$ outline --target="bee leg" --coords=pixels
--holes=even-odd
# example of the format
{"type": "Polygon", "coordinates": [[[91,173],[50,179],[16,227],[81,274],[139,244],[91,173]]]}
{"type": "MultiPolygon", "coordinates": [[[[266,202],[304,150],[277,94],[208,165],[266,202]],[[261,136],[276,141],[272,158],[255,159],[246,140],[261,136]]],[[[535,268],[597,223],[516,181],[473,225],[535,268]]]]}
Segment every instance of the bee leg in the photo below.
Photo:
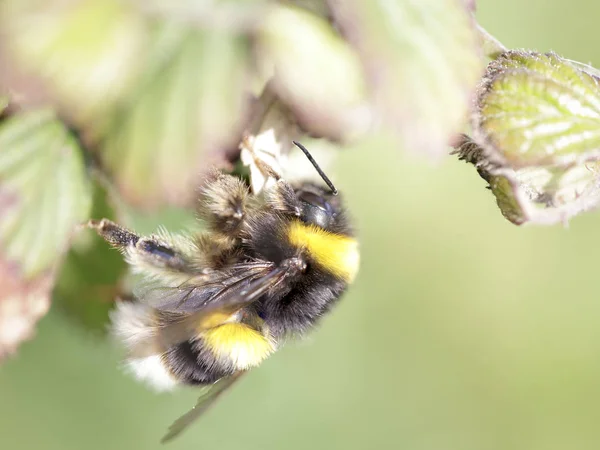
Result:
{"type": "Polygon", "coordinates": [[[292,186],[282,179],[280,178],[274,186],[266,190],[265,193],[266,199],[269,206],[278,211],[295,215],[300,217],[301,211],[301,206],[296,194],[292,186]]]}
{"type": "Polygon", "coordinates": [[[115,247],[120,249],[124,249],[131,245],[135,246],[141,237],[123,227],[107,219],[102,219],[99,221],[92,219],[87,223],[87,227],[96,230],[97,233],[110,244],[115,247]]]}
{"type": "Polygon", "coordinates": [[[216,268],[223,267],[238,260],[238,250],[236,250],[236,240],[233,236],[217,232],[203,233],[194,236],[194,243],[198,251],[194,253],[194,260],[198,267],[209,267],[216,268]]]}
{"type": "Polygon", "coordinates": [[[200,191],[200,198],[199,215],[206,221],[209,228],[213,231],[230,235],[237,236],[237,235],[246,216],[246,211],[249,195],[249,190],[242,180],[234,176],[224,174],[215,169],[208,177],[200,191]]]}
{"type": "Polygon", "coordinates": [[[135,268],[138,272],[168,280],[173,280],[177,281],[187,279],[198,271],[188,255],[190,251],[186,251],[185,246],[189,244],[180,238],[180,242],[164,233],[160,236],[153,235],[148,237],[140,236],[107,219],[98,220],[90,220],[86,226],[93,229],[105,240],[124,254],[127,262],[135,268]]]}

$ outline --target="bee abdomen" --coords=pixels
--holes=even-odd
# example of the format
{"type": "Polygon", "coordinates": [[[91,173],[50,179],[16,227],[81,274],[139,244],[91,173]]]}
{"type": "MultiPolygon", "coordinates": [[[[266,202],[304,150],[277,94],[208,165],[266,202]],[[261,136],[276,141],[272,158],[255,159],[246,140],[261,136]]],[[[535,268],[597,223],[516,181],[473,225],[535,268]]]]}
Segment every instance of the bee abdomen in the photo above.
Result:
{"type": "Polygon", "coordinates": [[[205,331],[196,340],[184,342],[173,347],[162,355],[162,361],[169,372],[181,383],[193,385],[211,384],[223,377],[231,375],[239,370],[247,370],[260,364],[275,350],[275,343],[263,333],[243,323],[229,322],[205,331]]]}
{"type": "Polygon", "coordinates": [[[211,384],[222,378],[233,374],[241,370],[246,370],[257,366],[276,350],[275,343],[259,318],[253,317],[253,325],[237,322],[227,322],[202,331],[194,339],[177,344],[165,350],[160,343],[161,326],[155,310],[147,305],[139,303],[119,303],[112,316],[113,332],[125,345],[128,351],[126,366],[135,377],[159,391],[171,390],[178,384],[196,385],[211,384]]]}
{"type": "Polygon", "coordinates": [[[163,354],[161,359],[166,368],[172,375],[176,379],[181,383],[191,385],[200,385],[213,383],[225,376],[233,374],[233,370],[225,365],[221,364],[205,352],[201,342],[194,342],[186,341],[171,348],[163,354]]]}
{"type": "Polygon", "coordinates": [[[268,333],[263,324],[260,331],[244,323],[230,322],[211,329],[203,333],[202,341],[205,349],[207,357],[213,358],[220,364],[230,367],[235,371],[246,370],[257,366],[261,363],[270,355],[274,352],[276,348],[275,343],[268,333]]]}

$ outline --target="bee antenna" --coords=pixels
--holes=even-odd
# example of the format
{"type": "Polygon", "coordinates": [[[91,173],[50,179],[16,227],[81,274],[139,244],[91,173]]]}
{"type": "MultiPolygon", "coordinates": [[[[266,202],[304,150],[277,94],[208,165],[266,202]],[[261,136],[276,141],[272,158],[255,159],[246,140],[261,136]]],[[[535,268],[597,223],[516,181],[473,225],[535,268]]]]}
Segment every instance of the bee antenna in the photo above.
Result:
{"type": "Polygon", "coordinates": [[[333,195],[337,195],[338,191],[330,180],[327,176],[319,166],[308,150],[303,145],[296,141],[292,141],[296,146],[302,150],[305,155],[312,164],[321,177],[325,182],[331,190],[333,195]]]}

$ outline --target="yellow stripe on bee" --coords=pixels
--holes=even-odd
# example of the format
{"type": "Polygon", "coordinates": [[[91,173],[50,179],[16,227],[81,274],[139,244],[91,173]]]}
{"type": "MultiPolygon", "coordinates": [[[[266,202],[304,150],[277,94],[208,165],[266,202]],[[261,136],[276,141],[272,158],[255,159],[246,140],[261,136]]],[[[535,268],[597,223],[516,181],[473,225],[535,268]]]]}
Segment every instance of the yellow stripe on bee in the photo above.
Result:
{"type": "Polygon", "coordinates": [[[321,228],[314,225],[308,225],[299,221],[295,221],[291,223],[288,233],[288,238],[292,245],[306,249],[312,259],[325,270],[343,279],[348,282],[352,282],[357,274],[359,265],[359,258],[358,243],[354,238],[329,232],[321,228]]]}
{"type": "Polygon", "coordinates": [[[213,354],[216,358],[229,360],[237,370],[245,370],[258,365],[268,357],[275,349],[274,343],[268,339],[258,331],[242,323],[226,323],[203,333],[203,338],[206,346],[213,354]]]}

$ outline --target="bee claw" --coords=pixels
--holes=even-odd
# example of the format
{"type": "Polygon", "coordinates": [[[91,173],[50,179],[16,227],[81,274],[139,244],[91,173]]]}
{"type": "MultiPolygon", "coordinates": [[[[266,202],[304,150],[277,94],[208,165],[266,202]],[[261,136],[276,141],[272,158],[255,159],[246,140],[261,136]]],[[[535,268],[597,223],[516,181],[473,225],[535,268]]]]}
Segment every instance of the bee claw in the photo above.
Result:
{"type": "Polygon", "coordinates": [[[91,219],[84,223],[80,224],[80,226],[89,228],[94,229],[99,228],[100,226],[100,221],[99,221],[95,219],[91,219]]]}

